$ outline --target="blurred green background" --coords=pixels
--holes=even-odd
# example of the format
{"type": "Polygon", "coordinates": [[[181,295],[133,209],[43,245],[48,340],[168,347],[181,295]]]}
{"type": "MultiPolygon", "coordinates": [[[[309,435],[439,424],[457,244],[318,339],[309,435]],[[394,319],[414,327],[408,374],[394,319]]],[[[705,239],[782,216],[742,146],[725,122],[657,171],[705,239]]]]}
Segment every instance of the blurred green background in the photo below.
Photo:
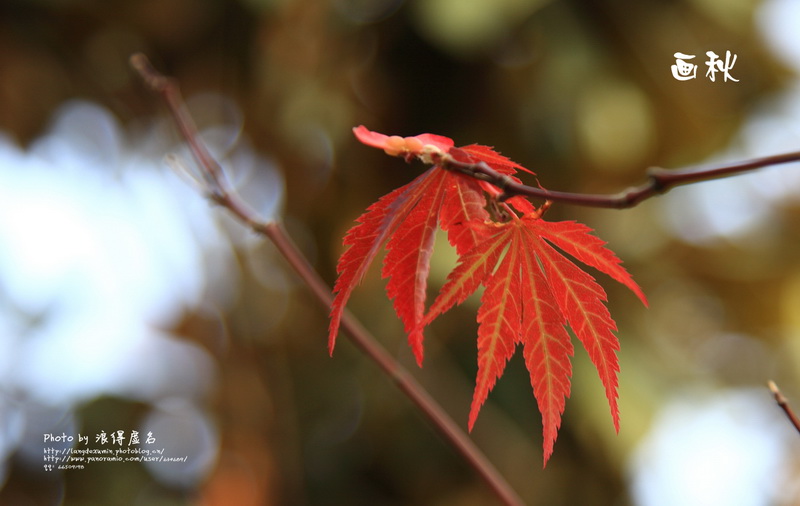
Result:
{"type": "MultiPolygon", "coordinates": [[[[437,133],[462,144],[487,144],[536,172],[542,186],[555,190],[607,193],[640,183],[648,166],[677,167],[795,151],[800,143],[800,46],[792,34],[800,15],[791,1],[719,0],[646,1],[444,0],[3,0],[0,4],[0,130],[4,131],[0,207],[9,225],[41,237],[54,237],[60,209],[36,222],[7,182],[37,159],[59,195],[58,178],[92,190],[88,199],[134,191],[125,173],[147,158],[152,175],[170,172],[160,157],[180,150],[180,140],[165,120],[159,98],[147,92],[128,68],[128,56],[143,51],[163,72],[176,77],[208,137],[256,207],[277,214],[326,280],[332,285],[343,236],[366,206],[424,170],[356,143],[350,128],[360,124],[387,134],[437,133]],[[738,55],[730,74],[739,82],[707,79],[705,51],[738,55]],[[697,79],[678,82],[670,73],[676,51],[696,55],[697,79]],[[58,141],[83,150],[75,167],[53,152],[58,141]],[[94,184],[79,170],[89,158],[112,183],[94,184]],[[74,111],[88,111],[113,126],[83,129],[74,111]],[[114,161],[105,157],[106,134],[117,145],[114,161]],[[65,103],[73,106],[69,122],[56,122],[65,103]]],[[[332,359],[326,351],[327,315],[274,250],[186,191],[133,201],[128,215],[98,204],[85,214],[125,231],[125,216],[153,215],[153,224],[192,211],[190,228],[217,227],[213,240],[181,242],[202,280],[170,292],[163,307],[179,307],[152,325],[196,357],[173,367],[198,374],[177,387],[167,378],[143,393],[137,382],[149,375],[150,360],[126,360],[126,379],[61,395],[57,386],[82,370],[113,379],[115,370],[83,369],[81,355],[40,370],[19,366],[35,359],[31,341],[53,350],[39,331],[71,305],[21,302],[9,277],[26,259],[13,235],[0,236],[0,295],[2,335],[0,389],[1,504],[178,504],[297,504],[466,505],[495,504],[493,495],[378,369],[342,338],[332,359]],[[172,425],[156,435],[167,453],[186,455],[195,468],[178,477],[142,464],[96,463],[81,470],[42,472],[42,433],[89,434],[158,426],[156,418],[168,412],[172,425]],[[187,427],[187,451],[177,449],[183,422],[187,427]]],[[[530,505],[719,504],[797,504],[800,442],[771,400],[765,382],[773,378],[800,407],[800,166],[795,165],[677,190],[624,212],[553,205],[548,219],[577,219],[593,227],[620,257],[651,300],[649,309],[601,274],[622,345],[620,387],[622,430],[615,434],[599,379],[583,350],[576,351],[573,385],[554,455],[542,471],[540,420],[521,356],[514,358],[484,407],[472,437],[530,505]]],[[[375,267],[348,306],[465,428],[476,367],[475,299],[443,316],[427,334],[425,367],[417,369],[375,267]]],[[[136,244],[115,236],[133,273],[142,255],[169,255],[178,246],[151,241],[149,224],[136,244]]],[[[454,265],[454,253],[440,240],[431,274],[434,290],[454,265]]],[[[174,255],[158,279],[167,286],[185,257],[174,255]]],[[[114,278],[115,295],[132,291],[114,278]]],[[[48,259],[60,254],[58,246],[40,252],[48,259]]],[[[111,318],[99,305],[92,319],[111,318]]],[[[66,233],[62,245],[85,240],[66,233]]],[[[115,333],[100,334],[113,349],[115,333]]],[[[80,279],[62,297],[82,288],[80,279]]],[[[94,364],[112,363],[101,354],[94,364]]],[[[51,337],[65,335],[53,325],[51,337]]]]}

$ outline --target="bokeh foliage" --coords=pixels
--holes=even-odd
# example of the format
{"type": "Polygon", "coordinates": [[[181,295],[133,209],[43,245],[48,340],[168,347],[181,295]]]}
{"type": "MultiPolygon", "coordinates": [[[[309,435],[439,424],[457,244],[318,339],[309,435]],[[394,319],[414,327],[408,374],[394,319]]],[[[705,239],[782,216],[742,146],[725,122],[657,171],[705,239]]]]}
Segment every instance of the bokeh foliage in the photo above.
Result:
{"type": "MultiPolygon", "coordinates": [[[[441,133],[460,144],[484,143],[537,172],[541,185],[558,190],[612,192],[640,181],[648,165],[675,167],[695,163],[728,145],[760,101],[781,89],[793,76],[766,48],[755,25],[756,2],[677,1],[415,0],[4,0],[0,5],[0,127],[25,144],[39,135],[56,105],[75,96],[100,102],[130,125],[161,112],[157,98],[144,91],[127,67],[127,56],[139,50],[180,81],[186,96],[211,91],[232,97],[245,117],[245,131],[256,150],[273,158],[286,176],[286,225],[331,284],[342,236],[365,206],[420,171],[356,143],[349,130],[358,123],[389,134],[441,133]],[[669,75],[675,51],[703,54],[708,50],[737,53],[736,83],[678,82],[669,75]]],[[[64,504],[404,504],[488,504],[490,493],[370,362],[344,342],[331,360],[326,354],[326,314],[294,278],[269,244],[238,250],[241,272],[238,292],[216,322],[189,310],[175,331],[213,354],[220,373],[211,405],[221,437],[218,464],[206,481],[193,490],[170,490],[138,468],[75,472],[47,482],[23,469],[14,469],[0,495],[0,501],[23,497],[47,505],[64,486],[64,504]]],[[[554,205],[549,217],[586,221],[621,256],[652,302],[649,311],[604,279],[620,330],[622,433],[615,436],[599,383],[586,357],[577,353],[573,393],[552,461],[541,471],[540,424],[522,362],[516,357],[488,402],[472,436],[530,504],[627,504],[630,500],[626,486],[625,460],[662,402],[676,389],[699,383],[717,386],[759,386],[774,377],[800,400],[795,371],[799,362],[800,236],[797,200],[777,207],[767,234],[692,244],[664,225],[664,206],[652,201],[630,211],[602,211],[554,205]]],[[[428,335],[425,367],[414,372],[455,418],[465,423],[475,369],[475,300],[443,317],[428,335]]],[[[351,309],[408,367],[416,367],[376,271],[352,297],[351,309]]],[[[87,427],[114,417],[123,426],[139,415],[141,406],[120,399],[102,399],[80,408],[87,427]]],[[[431,276],[440,284],[453,264],[453,254],[441,240],[431,276]]]]}

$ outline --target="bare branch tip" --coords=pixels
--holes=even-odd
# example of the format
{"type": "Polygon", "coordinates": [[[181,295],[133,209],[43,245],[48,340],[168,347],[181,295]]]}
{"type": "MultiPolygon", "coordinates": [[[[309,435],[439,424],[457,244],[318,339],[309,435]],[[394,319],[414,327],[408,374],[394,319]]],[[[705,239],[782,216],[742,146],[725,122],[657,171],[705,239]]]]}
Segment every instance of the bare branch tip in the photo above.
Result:
{"type": "Polygon", "coordinates": [[[145,54],[141,53],[135,53],[129,57],[129,63],[133,69],[144,78],[151,75],[155,72],[149,60],[145,54]]]}
{"type": "Polygon", "coordinates": [[[130,56],[129,63],[145,83],[149,87],[154,90],[160,92],[167,86],[168,78],[157,71],[145,54],[137,52],[130,56]]]}
{"type": "Polygon", "coordinates": [[[778,405],[785,409],[788,407],[788,402],[785,396],[781,392],[775,382],[769,379],[768,383],[768,387],[773,395],[775,400],[778,405]]]}

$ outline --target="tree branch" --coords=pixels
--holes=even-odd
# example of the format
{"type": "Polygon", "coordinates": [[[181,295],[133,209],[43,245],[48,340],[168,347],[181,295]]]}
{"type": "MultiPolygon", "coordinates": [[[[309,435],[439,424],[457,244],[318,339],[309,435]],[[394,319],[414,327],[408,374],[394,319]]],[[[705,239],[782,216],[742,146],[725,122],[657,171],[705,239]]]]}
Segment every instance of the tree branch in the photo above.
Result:
{"type": "Polygon", "coordinates": [[[800,432],[800,421],[792,409],[787,400],[780,391],[777,386],[773,381],[769,381],[768,386],[772,393],[778,406],[782,409],[793,426],[800,432]]]}
{"type": "MultiPolygon", "coordinates": [[[[162,97],[180,132],[186,141],[201,170],[207,198],[224,207],[248,228],[272,241],[286,260],[307,285],[322,305],[329,311],[333,300],[332,292],[289,237],[280,223],[263,219],[241,199],[228,182],[220,165],[210,154],[198,134],[193,120],[186,108],[176,82],[157,72],[144,54],[134,54],[130,60],[131,65],[150,89],[162,97]]],[[[394,357],[386,351],[352,314],[345,312],[341,321],[341,326],[354,344],[370,358],[426,416],[432,424],[482,478],[499,499],[506,505],[513,506],[525,504],[497,470],[444,410],[394,357]]]]}
{"type": "Polygon", "coordinates": [[[727,177],[764,167],[800,161],[800,151],[758,158],[727,164],[676,169],[668,169],[653,167],[648,170],[648,181],[619,193],[610,195],[598,194],[584,194],[552,191],[517,183],[507,176],[492,169],[485,162],[471,163],[458,161],[449,156],[442,156],[439,161],[443,168],[462,173],[499,187],[504,192],[498,199],[502,201],[517,195],[592,207],[622,209],[634,207],[646,199],[665,193],[673,187],[727,177]]]}

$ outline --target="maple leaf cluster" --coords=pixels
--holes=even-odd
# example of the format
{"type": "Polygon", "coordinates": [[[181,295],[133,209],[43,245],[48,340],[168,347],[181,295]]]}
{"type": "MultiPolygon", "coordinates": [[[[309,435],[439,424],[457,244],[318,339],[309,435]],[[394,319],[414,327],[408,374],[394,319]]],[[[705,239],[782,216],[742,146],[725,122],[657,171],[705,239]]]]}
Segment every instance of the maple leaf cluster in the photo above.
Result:
{"type": "Polygon", "coordinates": [[[569,325],[595,365],[605,389],[615,429],[619,431],[617,338],[616,325],[605,305],[606,293],[593,277],[564,256],[563,252],[605,273],[634,292],[646,306],[647,299],[613,252],[586,226],[573,221],[549,222],[541,219],[546,206],[538,208],[518,195],[500,202],[501,190],[489,183],[446,168],[448,162],[483,163],[516,181],[516,170],[532,172],[488,147],[475,144],[456,148],[452,139],[428,133],[412,137],[387,136],[360,126],[354,129],[355,136],[363,143],[409,161],[418,159],[433,166],[409,183],[389,193],[370,206],[344,238],[346,249],[338,262],[329,333],[329,352],[333,351],[345,304],[382,246],[387,245],[381,275],[387,279],[387,293],[403,324],[418,365],[423,365],[423,331],[434,319],[465,299],[483,285],[485,289],[478,312],[478,372],[469,418],[469,430],[473,427],[481,407],[520,343],[536,401],[542,416],[544,464],[551,456],[570,388],[572,343],[565,325],[569,325]],[[427,282],[436,228],[444,230],[460,259],[432,304],[426,309],[427,282]]]}

